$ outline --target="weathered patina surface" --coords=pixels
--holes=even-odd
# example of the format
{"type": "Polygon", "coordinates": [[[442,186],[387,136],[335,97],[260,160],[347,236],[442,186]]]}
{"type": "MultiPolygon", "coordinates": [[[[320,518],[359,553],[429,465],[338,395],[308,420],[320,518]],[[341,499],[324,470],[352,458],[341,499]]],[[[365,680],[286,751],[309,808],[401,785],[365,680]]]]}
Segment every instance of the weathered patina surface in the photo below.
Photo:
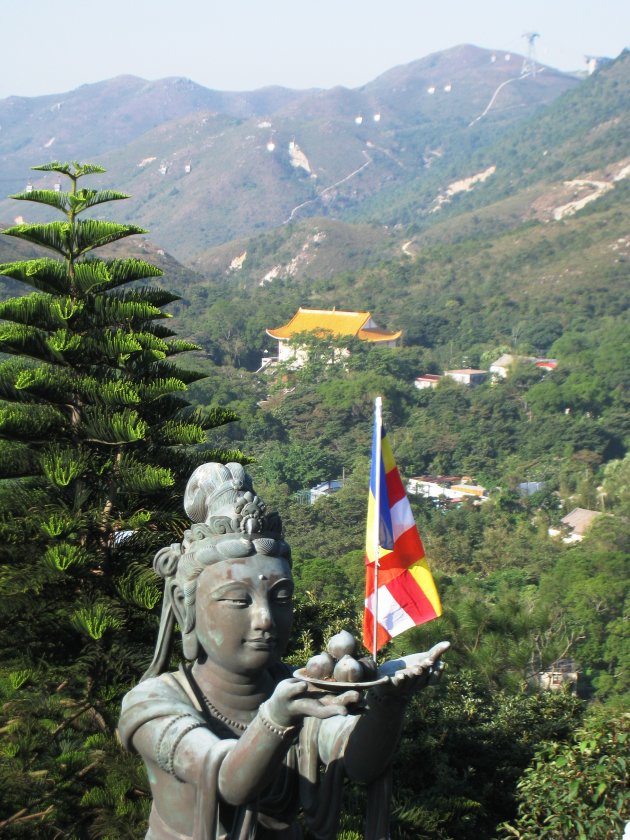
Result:
{"type": "Polygon", "coordinates": [[[165,581],[161,623],[154,659],[140,684],[125,695],[119,727],[124,745],[140,753],[146,765],[154,799],[146,840],[272,840],[297,840],[302,836],[295,817],[301,808],[310,831],[321,840],[336,837],[344,776],[370,786],[365,837],[374,840],[386,839],[389,798],[389,766],[399,739],[406,699],[440,670],[439,660],[448,642],[383,671],[390,679],[364,693],[352,689],[338,694],[316,689],[299,679],[280,661],[292,631],[292,584],[290,548],[282,538],[280,518],[267,512],[241,465],[211,463],[198,468],[189,480],[184,505],[192,523],[181,542],[159,551],[153,565],[165,581]],[[165,673],[176,623],[181,630],[185,662],[176,673],[165,673]]]}

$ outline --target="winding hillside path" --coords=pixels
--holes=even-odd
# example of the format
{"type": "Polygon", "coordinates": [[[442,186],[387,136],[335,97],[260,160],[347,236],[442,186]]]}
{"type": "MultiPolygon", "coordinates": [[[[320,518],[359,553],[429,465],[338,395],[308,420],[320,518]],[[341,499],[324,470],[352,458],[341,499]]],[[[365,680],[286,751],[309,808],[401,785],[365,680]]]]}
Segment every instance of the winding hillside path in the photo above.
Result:
{"type": "MultiPolygon", "coordinates": [[[[524,79],[533,75],[531,71],[530,71],[506,80],[499,85],[494,92],[488,104],[483,112],[471,122],[470,122],[468,127],[471,127],[487,115],[495,103],[499,93],[504,87],[513,82],[524,79]]],[[[540,68],[537,72],[543,72],[544,68],[540,68]]]]}
{"type": "Polygon", "coordinates": [[[364,149],[361,154],[366,158],[366,162],[343,178],[331,185],[323,189],[315,198],[305,201],[293,208],[288,218],[283,223],[283,225],[290,223],[293,219],[296,213],[301,209],[309,205],[320,201],[324,195],[354,177],[359,173],[372,164],[372,159],[364,149]]]}

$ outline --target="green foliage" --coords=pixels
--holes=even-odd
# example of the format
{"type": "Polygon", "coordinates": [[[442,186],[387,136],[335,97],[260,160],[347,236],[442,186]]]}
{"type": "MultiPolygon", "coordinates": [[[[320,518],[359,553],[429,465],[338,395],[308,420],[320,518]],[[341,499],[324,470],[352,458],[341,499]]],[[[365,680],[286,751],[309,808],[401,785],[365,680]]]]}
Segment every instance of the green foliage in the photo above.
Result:
{"type": "Polygon", "coordinates": [[[569,743],[545,742],[537,749],[533,762],[517,784],[518,815],[515,820],[502,826],[502,837],[523,840],[562,840],[569,837],[579,840],[615,840],[621,836],[630,811],[630,768],[628,748],[630,737],[630,718],[626,715],[619,718],[604,721],[596,716],[589,718],[569,743]]]}
{"type": "Polygon", "coordinates": [[[4,233],[51,250],[56,257],[0,264],[0,274],[35,289],[28,295],[6,299],[0,306],[0,448],[0,684],[4,746],[0,752],[1,828],[10,837],[138,838],[144,834],[149,802],[147,783],[139,759],[122,753],[114,738],[120,699],[150,659],[161,592],[149,563],[155,550],[182,533],[182,492],[192,468],[208,459],[240,459],[240,452],[208,448],[208,432],[236,417],[216,404],[207,414],[192,408],[186,398],[187,384],[202,375],[176,366],[170,357],[198,347],[190,341],[177,341],[163,323],[169,315],[161,309],[178,296],[143,284],[129,289],[126,285],[162,275],[158,268],[138,259],[99,259],[93,250],[142,230],[134,226],[76,218],[87,209],[125,196],[114,191],[78,189],[80,178],[103,170],[90,164],[51,164],[44,167],[70,179],[68,192],[39,190],[14,197],[48,206],[65,217],[64,221],[15,226],[4,233]]]}
{"type": "Polygon", "coordinates": [[[551,612],[550,618],[556,624],[561,621],[565,626],[568,637],[573,639],[572,652],[582,665],[583,677],[582,692],[586,695],[594,694],[601,700],[615,699],[622,704],[630,699],[630,675],[628,671],[628,651],[627,638],[622,628],[627,625],[630,588],[627,572],[630,554],[612,550],[610,545],[603,551],[598,551],[591,541],[569,550],[541,580],[540,589],[543,601],[551,612]]]}
{"type": "Polygon", "coordinates": [[[301,592],[298,589],[294,603],[294,617],[293,636],[284,660],[297,667],[302,667],[311,656],[325,650],[328,639],[343,629],[349,629],[357,639],[361,637],[360,626],[361,616],[354,603],[348,600],[334,600],[324,599],[311,592],[301,592]]]}
{"type": "Polygon", "coordinates": [[[451,675],[439,687],[426,690],[411,702],[394,765],[392,837],[398,840],[469,840],[494,837],[497,825],[515,813],[516,785],[541,741],[549,739],[565,740],[581,717],[580,703],[569,695],[541,694],[526,695],[488,689],[478,683],[475,672],[470,670],[451,675]]]}

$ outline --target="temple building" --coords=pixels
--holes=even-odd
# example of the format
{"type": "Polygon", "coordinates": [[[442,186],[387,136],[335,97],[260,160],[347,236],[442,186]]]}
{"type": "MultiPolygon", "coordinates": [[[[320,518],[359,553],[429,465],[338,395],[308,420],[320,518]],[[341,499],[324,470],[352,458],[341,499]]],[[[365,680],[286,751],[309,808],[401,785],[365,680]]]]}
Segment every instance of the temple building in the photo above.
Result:
{"type": "Polygon", "coordinates": [[[306,359],[306,351],[298,346],[291,340],[305,332],[324,339],[328,335],[337,338],[346,336],[390,347],[396,347],[402,334],[400,330],[393,332],[379,328],[374,321],[370,312],[357,312],[338,310],[329,310],[307,309],[300,307],[293,317],[284,326],[266,330],[267,334],[278,342],[277,358],[263,360],[263,367],[272,362],[287,362],[296,367],[303,365],[306,359]]]}

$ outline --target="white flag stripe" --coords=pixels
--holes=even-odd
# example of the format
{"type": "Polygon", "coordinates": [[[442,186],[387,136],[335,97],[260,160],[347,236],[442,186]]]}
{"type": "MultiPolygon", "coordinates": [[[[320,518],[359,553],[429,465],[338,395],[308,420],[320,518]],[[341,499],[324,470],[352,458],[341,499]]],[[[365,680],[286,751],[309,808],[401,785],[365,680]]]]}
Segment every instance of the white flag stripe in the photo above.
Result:
{"type": "Polygon", "coordinates": [[[392,524],[393,536],[395,542],[400,536],[411,527],[415,527],[415,522],[408,498],[404,496],[392,507],[390,512],[392,524]]]}
{"type": "MultiPolygon", "coordinates": [[[[416,626],[416,622],[409,615],[392,596],[386,586],[379,587],[378,594],[378,623],[382,625],[392,637],[412,627],[416,626]]],[[[374,616],[374,604],[375,598],[374,593],[364,602],[366,607],[374,616]]]]}

